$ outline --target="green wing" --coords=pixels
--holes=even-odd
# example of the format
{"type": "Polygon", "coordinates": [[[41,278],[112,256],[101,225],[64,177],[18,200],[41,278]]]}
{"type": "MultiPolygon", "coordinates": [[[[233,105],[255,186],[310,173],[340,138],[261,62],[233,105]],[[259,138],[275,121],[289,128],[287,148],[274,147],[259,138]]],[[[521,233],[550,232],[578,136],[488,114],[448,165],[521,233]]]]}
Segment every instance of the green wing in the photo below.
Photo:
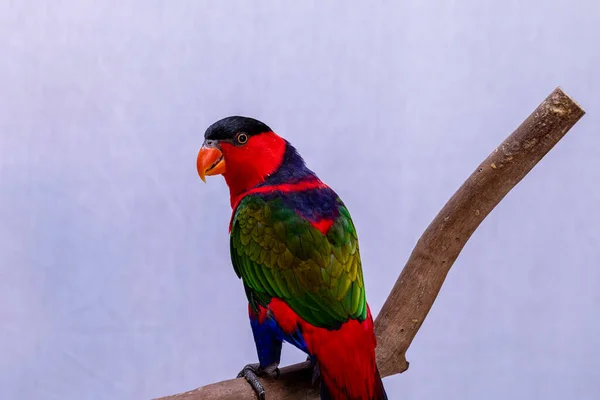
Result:
{"type": "Polygon", "coordinates": [[[349,213],[341,200],[337,201],[339,214],[326,236],[284,204],[280,199],[266,200],[256,196],[247,196],[240,204],[235,213],[230,238],[231,257],[236,274],[243,280],[250,305],[256,310],[259,305],[266,306],[273,297],[282,299],[303,319],[315,326],[334,329],[349,319],[365,320],[366,316],[366,300],[357,235],[349,213]]]}

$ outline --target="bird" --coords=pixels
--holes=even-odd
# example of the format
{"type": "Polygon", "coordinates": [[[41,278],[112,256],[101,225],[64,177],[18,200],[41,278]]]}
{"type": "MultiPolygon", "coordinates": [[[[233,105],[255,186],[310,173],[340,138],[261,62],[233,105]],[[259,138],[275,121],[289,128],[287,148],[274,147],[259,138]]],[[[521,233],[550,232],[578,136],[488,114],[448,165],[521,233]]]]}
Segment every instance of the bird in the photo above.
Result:
{"type": "Polygon", "coordinates": [[[229,225],[230,257],[235,273],[241,280],[248,302],[248,312],[259,363],[246,365],[237,376],[248,380],[259,399],[265,399],[265,389],[257,377],[278,376],[282,344],[286,342],[305,352],[314,369],[313,384],[318,380],[321,400],[385,400],[387,395],[376,364],[376,340],[372,315],[366,297],[357,231],[347,207],[337,194],[309,168],[294,146],[258,119],[241,116],[231,116],[216,121],[206,129],[203,142],[198,153],[196,165],[199,177],[206,183],[206,177],[222,175],[229,189],[232,212],[229,225]]]}

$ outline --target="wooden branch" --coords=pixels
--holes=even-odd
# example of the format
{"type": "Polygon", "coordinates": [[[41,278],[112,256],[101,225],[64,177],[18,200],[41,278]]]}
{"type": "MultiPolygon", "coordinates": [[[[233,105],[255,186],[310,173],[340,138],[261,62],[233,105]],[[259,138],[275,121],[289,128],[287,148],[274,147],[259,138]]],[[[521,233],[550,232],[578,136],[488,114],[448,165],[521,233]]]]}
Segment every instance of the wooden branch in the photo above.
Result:
{"type": "Polygon", "coordinates": [[[478,226],[511,189],[515,187],[586,112],[558,87],[536,109],[512,134],[486,158],[450,199],[429,226],[419,240],[376,320],[375,328],[378,333],[378,363],[381,373],[385,376],[403,372],[406,368],[405,352],[408,348],[435,300],[448,272],[466,243],[478,226]]]}
{"type": "MultiPolygon", "coordinates": [[[[558,87],[536,109],[503,143],[490,154],[457,191],[435,218],[419,240],[375,321],[375,328],[378,340],[377,363],[383,377],[403,372],[408,368],[405,353],[433,304],[449,270],[472,234],[484,219],[504,197],[554,146],[586,112],[558,87]]],[[[279,380],[262,380],[268,399],[291,400],[318,400],[318,388],[310,384],[311,371],[307,362],[283,368],[279,380]]],[[[241,378],[208,385],[182,394],[166,397],[160,400],[252,400],[256,398],[249,385],[241,378]]]]}

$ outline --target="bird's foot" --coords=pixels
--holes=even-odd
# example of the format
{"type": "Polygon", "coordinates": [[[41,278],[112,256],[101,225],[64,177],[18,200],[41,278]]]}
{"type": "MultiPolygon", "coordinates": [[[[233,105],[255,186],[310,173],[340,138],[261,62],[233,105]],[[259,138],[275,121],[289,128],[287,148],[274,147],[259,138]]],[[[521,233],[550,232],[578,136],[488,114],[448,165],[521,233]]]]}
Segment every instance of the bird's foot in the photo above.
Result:
{"type": "Polygon", "coordinates": [[[260,364],[256,363],[257,364],[249,364],[244,367],[237,376],[237,378],[243,377],[251,386],[257,395],[259,400],[265,400],[265,391],[263,386],[259,381],[258,377],[271,377],[276,379],[280,376],[280,371],[276,362],[264,368],[260,368],[260,364]]]}

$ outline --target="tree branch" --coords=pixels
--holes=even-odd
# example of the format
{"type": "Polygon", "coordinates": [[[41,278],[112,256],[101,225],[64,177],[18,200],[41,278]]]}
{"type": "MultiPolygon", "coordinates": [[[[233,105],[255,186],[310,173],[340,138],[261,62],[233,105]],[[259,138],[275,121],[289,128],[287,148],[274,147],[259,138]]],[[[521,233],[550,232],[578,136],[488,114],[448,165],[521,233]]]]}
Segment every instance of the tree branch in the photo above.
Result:
{"type": "MultiPolygon", "coordinates": [[[[375,328],[378,341],[377,354],[377,364],[383,377],[403,372],[408,368],[405,353],[433,304],[449,270],[472,234],[484,219],[504,197],[554,146],[586,112],[558,87],[536,109],[504,142],[493,151],[463,184],[434,219],[419,240],[375,321],[375,328]]],[[[309,363],[300,363],[282,369],[279,380],[262,380],[268,398],[281,400],[318,399],[318,387],[311,386],[309,363]]],[[[255,396],[249,385],[241,378],[214,383],[182,394],[166,397],[160,400],[239,400],[243,399],[254,400],[255,396]]]]}

